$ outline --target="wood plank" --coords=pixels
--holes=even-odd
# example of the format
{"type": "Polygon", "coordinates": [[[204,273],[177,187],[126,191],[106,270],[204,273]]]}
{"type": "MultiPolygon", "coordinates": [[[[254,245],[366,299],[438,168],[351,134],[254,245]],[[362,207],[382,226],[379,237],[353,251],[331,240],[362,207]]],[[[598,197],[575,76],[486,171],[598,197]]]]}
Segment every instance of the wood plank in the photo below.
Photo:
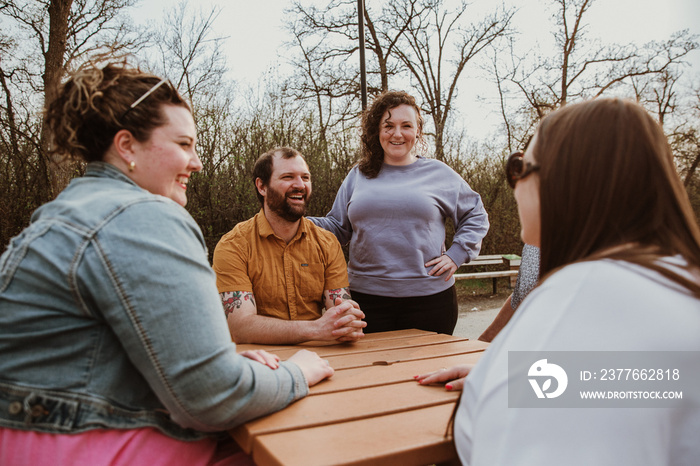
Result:
{"type": "Polygon", "coordinates": [[[364,340],[390,340],[400,338],[411,337],[416,336],[437,334],[437,332],[421,330],[419,329],[406,329],[402,330],[390,331],[382,332],[378,332],[366,335],[364,340]]]}
{"type": "Polygon", "coordinates": [[[494,278],[514,276],[518,275],[518,270],[504,270],[506,271],[485,272],[454,274],[453,276],[455,280],[481,279],[484,278],[494,278]]]}
{"type": "Polygon", "coordinates": [[[330,379],[325,380],[310,388],[310,396],[321,394],[390,384],[408,381],[413,381],[413,376],[460,364],[471,364],[476,363],[483,353],[477,352],[473,353],[402,362],[385,366],[375,365],[337,371],[330,379]]]}
{"type": "Polygon", "coordinates": [[[442,343],[452,341],[466,341],[469,339],[456,337],[449,335],[435,333],[435,334],[422,335],[391,340],[377,340],[373,339],[367,340],[363,339],[357,342],[351,343],[337,344],[326,346],[278,346],[274,347],[257,345],[241,345],[237,346],[237,351],[240,352],[249,349],[264,349],[279,356],[283,361],[301,349],[307,349],[315,352],[324,358],[329,356],[356,353],[362,353],[378,351],[394,348],[408,348],[416,346],[423,346],[442,343]]]}
{"type": "Polygon", "coordinates": [[[406,412],[362,420],[259,436],[255,440],[253,446],[253,459],[258,466],[281,466],[384,465],[418,466],[437,463],[455,458],[456,454],[451,438],[445,438],[446,429],[454,407],[454,402],[406,412]],[[309,453],[309,449],[313,449],[313,458],[309,453]]]}
{"type": "Polygon", "coordinates": [[[454,403],[461,393],[456,391],[452,392],[445,390],[443,386],[422,386],[413,380],[389,386],[372,387],[368,388],[308,397],[298,401],[281,411],[253,421],[230,431],[230,433],[246,453],[250,454],[255,437],[272,433],[326,425],[379,416],[448,403],[454,403]]]}
{"type": "Polygon", "coordinates": [[[482,260],[478,260],[472,261],[468,263],[463,263],[460,267],[480,266],[495,265],[503,265],[504,263],[503,259],[501,258],[497,258],[499,259],[482,260]]]}
{"type": "Polygon", "coordinates": [[[395,348],[371,352],[353,353],[325,356],[334,370],[345,370],[358,367],[376,365],[388,365],[400,362],[432,358],[440,356],[446,356],[484,351],[490,344],[476,340],[463,340],[461,341],[451,341],[423,346],[416,346],[405,348],[395,348]]]}
{"type": "MultiPolygon", "coordinates": [[[[320,347],[337,346],[352,347],[355,343],[346,343],[335,341],[311,341],[295,345],[250,344],[237,344],[237,352],[249,350],[263,349],[267,351],[273,352],[291,349],[298,350],[304,348],[308,349],[320,347]]],[[[413,329],[402,330],[385,332],[379,332],[367,334],[362,338],[361,342],[376,341],[386,341],[419,336],[437,335],[436,332],[413,329]]]]}
{"type": "Polygon", "coordinates": [[[475,258],[472,262],[482,260],[502,259],[503,255],[499,254],[495,254],[491,255],[480,255],[475,258]]]}

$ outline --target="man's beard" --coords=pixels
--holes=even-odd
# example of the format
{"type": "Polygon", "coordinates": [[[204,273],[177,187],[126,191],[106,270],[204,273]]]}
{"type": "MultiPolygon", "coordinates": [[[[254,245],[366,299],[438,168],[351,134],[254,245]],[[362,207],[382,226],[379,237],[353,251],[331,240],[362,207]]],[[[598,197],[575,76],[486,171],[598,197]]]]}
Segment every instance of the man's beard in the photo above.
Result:
{"type": "Polygon", "coordinates": [[[266,202],[269,209],[277,215],[287,221],[292,222],[296,222],[297,221],[306,214],[306,206],[309,201],[310,196],[310,192],[303,190],[296,190],[288,192],[290,195],[299,194],[303,195],[304,205],[290,205],[287,200],[287,196],[271,188],[267,190],[266,202]]]}

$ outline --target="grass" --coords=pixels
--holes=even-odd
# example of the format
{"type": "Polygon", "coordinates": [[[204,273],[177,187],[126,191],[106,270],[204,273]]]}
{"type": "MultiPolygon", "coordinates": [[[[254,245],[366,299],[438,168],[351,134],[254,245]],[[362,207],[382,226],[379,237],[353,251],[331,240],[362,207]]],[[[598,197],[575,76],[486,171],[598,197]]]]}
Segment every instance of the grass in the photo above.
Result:
{"type": "MultiPolygon", "coordinates": [[[[463,280],[455,282],[458,301],[467,300],[475,298],[484,298],[493,296],[492,278],[487,279],[477,280],[463,280]]],[[[498,280],[497,284],[498,296],[503,294],[506,298],[512,291],[509,286],[509,276],[496,279],[498,280]]]]}

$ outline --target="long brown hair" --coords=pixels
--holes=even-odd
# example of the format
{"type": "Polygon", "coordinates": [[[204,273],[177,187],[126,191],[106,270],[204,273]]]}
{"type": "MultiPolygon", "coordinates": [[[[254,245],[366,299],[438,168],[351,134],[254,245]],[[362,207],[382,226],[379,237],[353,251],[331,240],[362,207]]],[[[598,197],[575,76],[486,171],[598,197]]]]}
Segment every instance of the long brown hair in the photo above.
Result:
{"type": "Polygon", "coordinates": [[[380,123],[385,112],[404,104],[413,107],[416,112],[418,127],[417,143],[424,144],[423,129],[424,121],[414,97],[403,91],[388,91],[377,96],[372,103],[362,115],[361,156],[359,163],[359,171],[368,178],[376,178],[382,166],[384,158],[384,153],[379,140],[380,123]]]}
{"type": "Polygon", "coordinates": [[[540,275],[544,277],[562,266],[577,261],[610,258],[623,260],[655,270],[690,290],[695,295],[700,297],[700,283],[671,271],[657,263],[661,257],[680,254],[688,261],[691,274],[700,275],[700,230],[687,195],[674,166],[671,149],[660,125],[638,103],[620,99],[596,99],[560,108],[545,118],[538,128],[533,154],[540,167],[539,171],[541,220],[541,258],[540,275]]]}
{"type": "Polygon", "coordinates": [[[167,81],[153,90],[162,78],[129,66],[126,62],[112,62],[101,66],[89,60],[73,73],[61,87],[55,100],[47,105],[45,112],[45,120],[52,136],[50,153],[67,158],[89,162],[102,160],[116,133],[122,129],[127,129],[140,142],[147,140],[154,129],[167,123],[162,110],[163,105],[174,105],[189,108],[188,104],[167,81]],[[129,107],[151,90],[151,94],[134,108],[129,107]]]}

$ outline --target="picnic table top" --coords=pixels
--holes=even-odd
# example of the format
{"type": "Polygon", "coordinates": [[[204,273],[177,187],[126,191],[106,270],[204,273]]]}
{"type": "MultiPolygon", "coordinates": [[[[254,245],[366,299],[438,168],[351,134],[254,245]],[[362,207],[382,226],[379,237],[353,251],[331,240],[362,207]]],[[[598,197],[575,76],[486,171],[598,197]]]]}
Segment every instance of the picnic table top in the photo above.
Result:
{"type": "Polygon", "coordinates": [[[336,371],[332,378],[311,387],[309,396],[281,411],[247,423],[229,432],[259,466],[276,465],[314,465],[387,464],[418,465],[442,462],[457,457],[451,439],[445,436],[446,429],[460,392],[448,392],[441,386],[420,386],[412,376],[454,365],[476,362],[489,344],[483,342],[418,330],[403,330],[366,335],[361,341],[353,343],[312,342],[286,346],[238,344],[238,350],[263,349],[279,355],[284,360],[301,348],[313,350],[329,361],[336,371]]]}

